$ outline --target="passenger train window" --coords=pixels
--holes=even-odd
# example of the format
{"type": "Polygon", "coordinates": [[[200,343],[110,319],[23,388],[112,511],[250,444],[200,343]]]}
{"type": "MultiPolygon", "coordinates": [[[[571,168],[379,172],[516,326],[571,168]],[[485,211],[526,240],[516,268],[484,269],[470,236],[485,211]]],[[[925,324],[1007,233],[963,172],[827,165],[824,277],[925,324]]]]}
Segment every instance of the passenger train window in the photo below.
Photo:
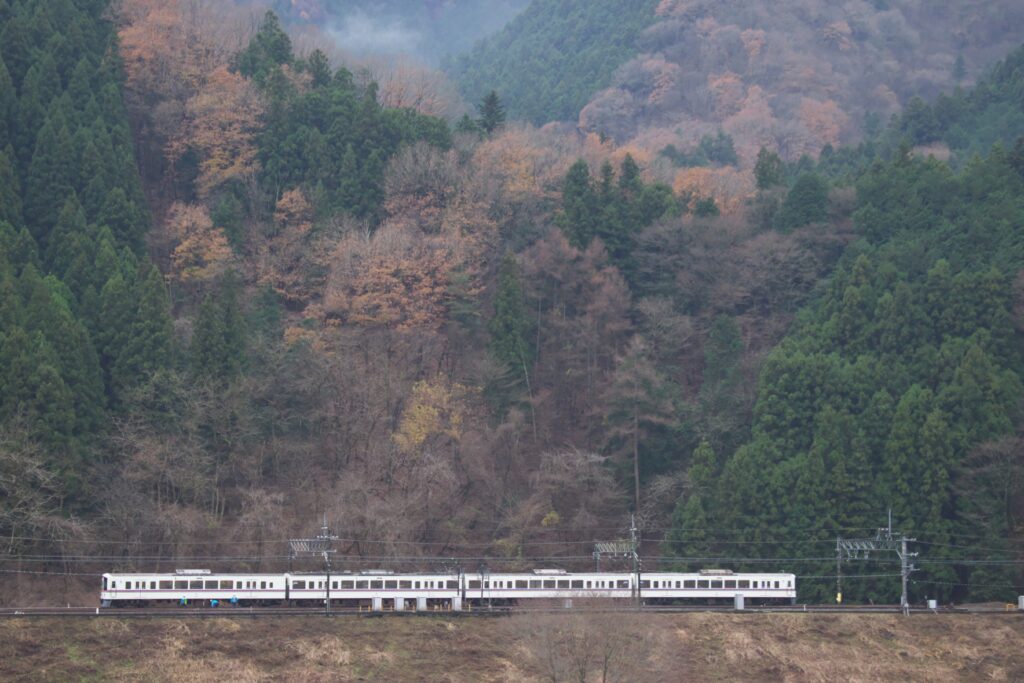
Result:
{"type": "Polygon", "coordinates": [[[175,580],[174,583],[174,589],[181,590],[188,589],[188,582],[181,580],[175,580]]]}
{"type": "Polygon", "coordinates": [[[582,589],[584,586],[584,582],[581,580],[575,580],[571,581],[571,588],[576,589],[582,589]]]}
{"type": "Polygon", "coordinates": [[[710,581],[708,580],[698,580],[697,583],[697,587],[705,589],[710,587],[710,581]]]}
{"type": "Polygon", "coordinates": [[[778,589],[780,587],[780,583],[779,581],[775,581],[774,584],[774,588],[778,589]]]}
{"type": "Polygon", "coordinates": [[[398,588],[398,586],[397,581],[391,580],[385,582],[385,588],[389,590],[394,590],[398,588]]]}
{"type": "Polygon", "coordinates": [[[189,581],[189,588],[193,590],[201,590],[203,587],[203,581],[199,580],[195,581],[189,581]]]}
{"type": "Polygon", "coordinates": [[[557,587],[560,589],[566,589],[570,588],[570,581],[566,580],[559,580],[557,583],[557,587]]]}
{"type": "Polygon", "coordinates": [[[347,581],[343,580],[342,582],[341,580],[341,589],[344,590],[348,589],[349,590],[353,589],[354,585],[353,581],[347,581]]]}
{"type": "Polygon", "coordinates": [[[216,590],[218,587],[218,582],[214,580],[212,581],[206,581],[205,584],[205,589],[210,590],[216,590]]]}
{"type": "Polygon", "coordinates": [[[450,589],[457,589],[459,588],[458,581],[456,580],[451,580],[447,581],[447,588],[450,589]]]}
{"type": "Polygon", "coordinates": [[[163,580],[159,582],[159,586],[160,590],[168,590],[172,589],[172,581],[163,580]]]}
{"type": "Polygon", "coordinates": [[[750,581],[748,580],[739,580],[738,583],[738,588],[744,589],[750,587],[750,581]]]}
{"type": "Polygon", "coordinates": [[[534,580],[532,578],[529,582],[529,587],[532,589],[539,589],[543,587],[543,582],[540,580],[534,580]]]}
{"type": "Polygon", "coordinates": [[[791,581],[787,581],[786,583],[786,587],[789,588],[791,588],[791,581]]]}
{"type": "Polygon", "coordinates": [[[478,580],[472,580],[470,581],[469,582],[469,589],[480,589],[481,587],[481,582],[478,580]]]}
{"type": "Polygon", "coordinates": [[[364,590],[369,588],[369,582],[367,581],[357,581],[356,584],[356,589],[364,590]]]}
{"type": "Polygon", "coordinates": [[[724,584],[725,588],[736,588],[737,584],[736,580],[726,580],[724,584]]]}
{"type": "Polygon", "coordinates": [[[623,588],[627,589],[630,588],[630,581],[628,580],[619,580],[618,583],[618,588],[623,588]]]}
{"type": "Polygon", "coordinates": [[[527,580],[515,580],[515,587],[518,589],[526,589],[530,586],[527,580]]]}
{"type": "Polygon", "coordinates": [[[406,580],[404,581],[400,581],[399,584],[399,588],[402,589],[411,589],[412,587],[412,582],[410,581],[406,580]]]}

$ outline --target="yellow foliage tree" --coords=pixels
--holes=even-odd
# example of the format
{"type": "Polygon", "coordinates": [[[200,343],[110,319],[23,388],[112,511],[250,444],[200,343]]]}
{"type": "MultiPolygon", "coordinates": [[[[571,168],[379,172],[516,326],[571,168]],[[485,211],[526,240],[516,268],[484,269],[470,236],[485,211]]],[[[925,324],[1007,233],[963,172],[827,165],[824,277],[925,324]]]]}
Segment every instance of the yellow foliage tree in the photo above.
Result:
{"type": "Polygon", "coordinates": [[[462,438],[465,410],[464,401],[468,392],[465,386],[458,384],[450,384],[439,377],[429,381],[420,381],[414,385],[409,402],[402,414],[398,429],[393,436],[395,443],[404,453],[411,454],[420,452],[430,437],[440,436],[456,443],[462,438]]]}

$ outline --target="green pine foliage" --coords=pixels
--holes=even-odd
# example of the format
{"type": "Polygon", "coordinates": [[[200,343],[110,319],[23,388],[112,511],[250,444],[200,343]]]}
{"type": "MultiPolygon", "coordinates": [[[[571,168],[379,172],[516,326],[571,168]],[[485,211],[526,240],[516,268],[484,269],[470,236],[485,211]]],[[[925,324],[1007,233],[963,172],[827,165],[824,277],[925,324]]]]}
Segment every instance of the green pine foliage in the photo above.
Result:
{"type": "Polygon", "coordinates": [[[135,278],[135,263],[147,225],[128,125],[121,100],[121,77],[110,56],[116,53],[116,29],[104,16],[105,2],[23,0],[5,5],[0,40],[0,289],[4,298],[0,308],[0,429],[13,424],[45,452],[49,470],[59,475],[68,506],[80,505],[86,463],[99,456],[99,442],[123,393],[148,380],[148,375],[170,359],[171,340],[169,305],[158,274],[135,278]]]}
{"type": "MultiPolygon", "coordinates": [[[[1011,325],[1011,279],[1024,265],[1024,250],[1014,227],[1024,221],[1024,177],[1011,166],[1009,155],[997,148],[986,160],[976,160],[959,176],[938,162],[903,158],[892,164],[874,166],[858,183],[860,206],[855,219],[864,239],[851,249],[820,299],[801,314],[796,329],[770,356],[762,370],[751,439],[728,460],[717,493],[716,519],[741,530],[745,539],[772,539],[777,543],[749,551],[784,557],[808,556],[840,532],[853,536],[883,519],[891,507],[896,523],[931,545],[915,591],[942,599],[959,597],[975,579],[971,565],[956,565],[951,549],[991,530],[961,512],[978,500],[998,495],[989,482],[966,467],[978,446],[1012,433],[1021,416],[1023,362],[1018,331],[1011,325]]],[[[895,583],[853,582],[847,594],[894,598],[895,583]]],[[[825,582],[807,586],[806,599],[828,599],[832,587],[825,582]]],[[[808,564],[795,569],[806,574],[826,573],[824,566],[808,564]]]]}
{"type": "Polygon", "coordinates": [[[479,116],[477,123],[479,127],[488,135],[492,134],[503,126],[506,120],[506,113],[505,108],[497,92],[493,90],[486,95],[478,106],[479,116]]]}
{"type": "Polygon", "coordinates": [[[680,211],[670,187],[659,183],[645,184],[640,177],[639,167],[631,156],[626,155],[617,177],[610,163],[605,163],[598,178],[592,178],[587,162],[579,160],[571,167],[565,178],[562,196],[562,209],[556,220],[571,244],[581,249],[587,248],[594,239],[600,239],[612,260],[630,284],[636,284],[636,265],[633,256],[637,234],[656,220],[680,211]]]}
{"type": "Polygon", "coordinates": [[[196,320],[190,350],[190,365],[193,376],[200,382],[222,383],[238,376],[246,364],[246,326],[239,299],[239,284],[234,274],[229,273],[221,282],[217,292],[209,294],[203,301],[196,320]]]}
{"type": "Polygon", "coordinates": [[[240,73],[252,77],[263,89],[270,103],[265,128],[259,140],[262,181],[271,196],[278,197],[291,188],[304,187],[307,196],[316,198],[318,212],[325,215],[341,211],[372,220],[378,219],[383,199],[383,180],[388,160],[404,145],[422,141],[444,148],[451,146],[451,133],[445,120],[420,114],[414,110],[385,108],[378,101],[376,83],[357,88],[353,75],[342,67],[328,79],[326,61],[314,54],[309,61],[296,59],[286,36],[272,12],[265,17],[260,30],[235,62],[240,73]],[[314,75],[319,86],[303,94],[296,93],[279,68],[287,64],[298,70],[316,69],[314,75]]]}
{"type": "Polygon", "coordinates": [[[800,176],[782,203],[775,217],[776,228],[783,232],[788,232],[794,229],[826,220],[828,213],[829,189],[828,184],[820,175],[808,173],[800,176]]]}
{"type": "Polygon", "coordinates": [[[563,2],[534,2],[497,35],[482,41],[469,53],[447,64],[446,68],[456,81],[467,101],[480,102],[487,93],[496,88],[505,96],[511,118],[528,120],[538,125],[554,120],[574,120],[592,95],[608,85],[615,70],[636,53],[635,42],[640,32],[654,21],[657,0],[570,0],[563,2]]]}

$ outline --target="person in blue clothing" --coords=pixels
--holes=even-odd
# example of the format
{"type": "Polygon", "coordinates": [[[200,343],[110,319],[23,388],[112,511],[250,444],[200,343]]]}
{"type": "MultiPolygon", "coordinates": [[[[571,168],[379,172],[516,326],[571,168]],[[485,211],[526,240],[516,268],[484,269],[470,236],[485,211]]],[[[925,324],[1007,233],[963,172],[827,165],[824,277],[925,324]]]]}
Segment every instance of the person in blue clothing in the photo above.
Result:
{"type": "Polygon", "coordinates": [[[183,607],[187,607],[188,603],[188,601],[187,597],[183,596],[180,600],[179,606],[183,607]]]}
{"type": "Polygon", "coordinates": [[[209,602],[212,608],[217,608],[219,605],[219,600],[215,599],[213,599],[209,602]]]}
{"type": "Polygon", "coordinates": [[[239,601],[237,597],[238,596],[233,596],[230,598],[230,602],[233,606],[237,606],[239,601]]]}

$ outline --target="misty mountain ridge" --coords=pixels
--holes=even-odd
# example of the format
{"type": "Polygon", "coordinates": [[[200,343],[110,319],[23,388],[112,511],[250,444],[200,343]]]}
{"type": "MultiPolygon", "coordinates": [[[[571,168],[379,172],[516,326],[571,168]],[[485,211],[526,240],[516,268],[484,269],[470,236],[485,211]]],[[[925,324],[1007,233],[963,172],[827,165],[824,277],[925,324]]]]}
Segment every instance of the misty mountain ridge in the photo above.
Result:
{"type": "Polygon", "coordinates": [[[345,52],[358,56],[413,56],[435,66],[446,56],[458,54],[467,50],[478,40],[499,30],[528,4],[530,0],[278,0],[273,9],[288,21],[319,25],[345,52]]]}

